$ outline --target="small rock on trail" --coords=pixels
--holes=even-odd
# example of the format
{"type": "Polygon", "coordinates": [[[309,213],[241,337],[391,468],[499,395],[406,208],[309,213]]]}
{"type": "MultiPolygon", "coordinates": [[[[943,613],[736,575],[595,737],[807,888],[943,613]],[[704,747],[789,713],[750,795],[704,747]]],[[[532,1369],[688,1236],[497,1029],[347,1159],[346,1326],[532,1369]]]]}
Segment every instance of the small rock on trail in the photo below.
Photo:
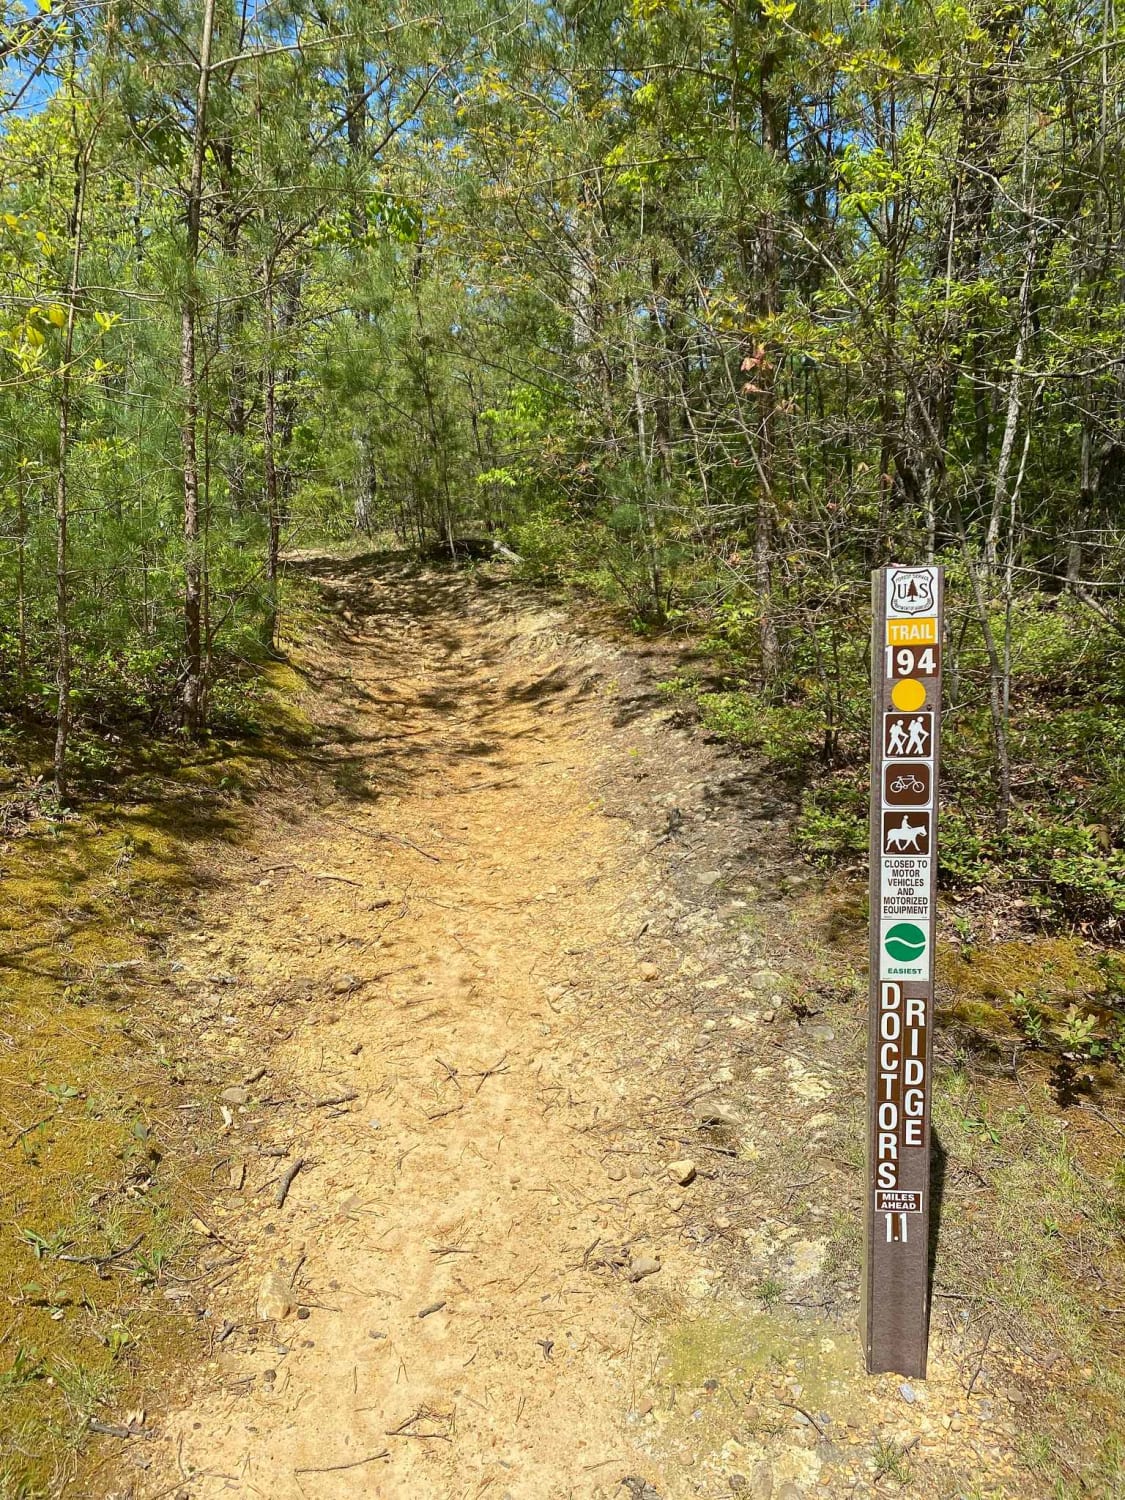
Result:
{"type": "Polygon", "coordinates": [[[259,1287],[257,1301],[257,1314],[261,1321],[279,1321],[285,1319],[295,1310],[296,1304],[287,1281],[283,1276],[276,1272],[270,1272],[263,1278],[259,1287]]]}

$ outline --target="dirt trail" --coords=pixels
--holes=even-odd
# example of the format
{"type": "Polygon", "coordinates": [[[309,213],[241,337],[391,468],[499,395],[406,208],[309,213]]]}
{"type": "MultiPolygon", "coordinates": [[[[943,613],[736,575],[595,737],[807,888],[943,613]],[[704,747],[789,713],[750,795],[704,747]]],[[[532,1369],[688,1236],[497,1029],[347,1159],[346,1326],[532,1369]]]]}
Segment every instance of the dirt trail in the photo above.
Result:
{"type": "MultiPolygon", "coordinates": [[[[622,1193],[607,1149],[629,1085],[615,1082],[578,1023],[574,988],[595,981],[602,996],[638,983],[635,952],[618,953],[618,914],[635,878],[634,853],[592,799],[591,695],[526,646],[548,619],[511,618],[457,579],[425,577],[352,598],[339,582],[348,626],[308,661],[320,712],[330,706],[338,799],[272,831],[263,880],[234,894],[220,952],[205,955],[197,977],[227,965],[300,1008],[293,1033],[272,1066],[309,1101],[354,1093],[356,1100],[303,1112],[271,1133],[307,1161],[281,1210],[264,1210],[257,1271],[278,1266],[312,1316],[278,1326],[278,1338],[228,1357],[254,1392],[206,1399],[178,1419],[184,1465],[212,1472],[191,1487],[199,1496],[227,1491],[232,1480],[262,1495],[467,1494],[517,1481],[520,1494],[594,1493],[633,1468],[624,1422],[653,1354],[625,1280],[592,1277],[587,1266],[608,1239],[659,1252],[677,1223],[651,1187],[622,1193]],[[360,1480],[345,1464],[389,1450],[360,1480]]],[[[247,1103],[232,1126],[232,1152],[246,1116],[260,1112],[247,1103]]]]}
{"type": "MultiPolygon", "coordinates": [[[[232,1025],[227,1112],[231,1179],[203,1217],[218,1238],[244,1254],[200,1303],[215,1343],[187,1406],[162,1418],[137,1495],[316,1497],[574,1497],[724,1495],[870,1494],[872,1435],[901,1429],[886,1380],[853,1397],[857,1341],[825,1311],[834,1294],[825,1201],[800,1191],[828,1176],[809,1158],[838,1122],[824,1103],[837,1087],[822,1058],[833,1029],[808,1027],[782,1053],[771,1031],[782,975],[762,967],[769,946],[745,893],[761,889],[762,912],[788,886],[784,804],[763,804],[742,773],[675,729],[614,648],[567,634],[562,616],[479,579],[385,564],[369,569],[313,563],[338,620],[311,632],[301,658],[323,771],[305,802],[276,807],[205,905],[203,930],[180,945],[179,992],[216,998],[232,1025]],[[763,1184],[755,1167],[775,1145],[790,1174],[763,1184]],[[690,1156],[696,1180],[679,1186],[667,1165],[690,1156]],[[299,1158],[303,1164],[278,1208],[279,1183],[299,1158]],[[260,1303],[265,1278],[290,1313],[260,1303]],[[766,1312],[788,1293],[796,1306],[766,1312]]],[[[904,1432],[925,1450],[941,1437],[936,1413],[904,1432]]],[[[988,1450],[995,1478],[1007,1465],[1007,1445],[988,1450]]],[[[859,1017],[852,1008],[848,1048],[858,1056],[859,1017]]]]}

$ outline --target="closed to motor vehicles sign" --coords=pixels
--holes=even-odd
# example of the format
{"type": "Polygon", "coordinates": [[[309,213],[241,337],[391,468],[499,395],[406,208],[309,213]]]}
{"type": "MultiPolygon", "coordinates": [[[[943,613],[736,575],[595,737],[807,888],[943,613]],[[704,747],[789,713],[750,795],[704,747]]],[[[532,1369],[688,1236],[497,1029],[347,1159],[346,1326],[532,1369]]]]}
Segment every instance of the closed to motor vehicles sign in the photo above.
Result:
{"type": "Polygon", "coordinates": [[[871,971],[869,1017],[863,1333],[868,1372],[892,1371],[916,1377],[925,1376],[929,1321],[930,1112],[937,835],[938,750],[944,581],[940,567],[895,565],[873,574],[871,852],[871,971]]]}

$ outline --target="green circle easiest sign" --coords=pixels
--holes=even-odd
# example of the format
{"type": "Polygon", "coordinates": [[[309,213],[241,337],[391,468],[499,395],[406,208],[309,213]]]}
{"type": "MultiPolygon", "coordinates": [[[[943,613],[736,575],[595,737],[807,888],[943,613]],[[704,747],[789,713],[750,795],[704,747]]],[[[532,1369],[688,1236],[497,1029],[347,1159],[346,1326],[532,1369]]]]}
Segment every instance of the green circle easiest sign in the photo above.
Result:
{"type": "Polygon", "coordinates": [[[889,956],[898,962],[910,963],[919,959],[925,951],[927,940],[925,931],[918,925],[907,922],[893,924],[884,934],[884,947],[889,956]]]}

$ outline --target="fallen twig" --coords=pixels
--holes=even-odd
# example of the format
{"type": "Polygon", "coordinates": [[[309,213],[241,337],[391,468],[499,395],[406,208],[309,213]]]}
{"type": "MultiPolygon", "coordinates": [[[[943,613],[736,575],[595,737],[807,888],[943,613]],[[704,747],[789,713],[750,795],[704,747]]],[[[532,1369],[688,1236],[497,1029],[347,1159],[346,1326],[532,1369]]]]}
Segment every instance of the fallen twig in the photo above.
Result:
{"type": "Polygon", "coordinates": [[[779,1400],[779,1404],[800,1414],[814,1427],[821,1437],[825,1436],[824,1428],[820,1424],[807,1409],[796,1403],[779,1400]]]}
{"type": "Polygon", "coordinates": [[[1097,1106],[1085,1101],[1079,1101],[1079,1106],[1088,1112],[1092,1113],[1110,1127],[1117,1134],[1125,1139],[1125,1133],[1108,1114],[1097,1106]]]}
{"type": "Polygon", "coordinates": [[[453,1427],[454,1414],[441,1412],[423,1406],[393,1429],[386,1430],[386,1436],[450,1441],[453,1427]],[[409,1431],[413,1424],[421,1421],[441,1422],[445,1424],[443,1431],[409,1431]]]}
{"type": "Polygon", "coordinates": [[[129,1254],[137,1248],[142,1242],[144,1235],[140,1234],[129,1244],[115,1251],[104,1254],[80,1255],[60,1254],[56,1256],[57,1260],[75,1264],[106,1264],[129,1254]]]}
{"type": "Polygon", "coordinates": [[[433,1113],[426,1114],[427,1120],[434,1121],[460,1111],[464,1107],[461,1103],[433,1113]]]}
{"type": "Polygon", "coordinates": [[[294,1474],[312,1474],[332,1472],[347,1470],[365,1465],[371,1462],[390,1458],[390,1450],[384,1450],[359,1459],[325,1466],[309,1467],[301,1467],[294,1469],[294,1474]]]}
{"type": "Polygon", "coordinates": [[[450,1081],[452,1081],[460,1093],[460,1085],[457,1078],[458,1069],[450,1065],[439,1057],[434,1058],[446,1073],[450,1081]]]}
{"type": "Polygon", "coordinates": [[[18,1144],[24,1137],[54,1119],[57,1111],[39,1120],[18,1131],[8,1142],[8,1147],[11,1148],[18,1144]]]}
{"type": "Polygon", "coordinates": [[[976,1368],[966,1390],[966,1396],[971,1396],[977,1381],[982,1372],[985,1359],[991,1340],[992,1329],[990,1325],[987,1330],[976,1368]]]}
{"type": "Polygon", "coordinates": [[[479,1093],[484,1082],[491,1076],[508,1071],[506,1064],[508,1053],[506,1052],[496,1064],[480,1072],[470,1072],[466,1076],[479,1078],[475,1092],[479,1093]]]}
{"type": "Polygon", "coordinates": [[[439,857],[423,849],[407,837],[387,832],[358,829],[357,831],[365,836],[380,840],[392,842],[411,849],[426,859],[438,863],[442,862],[439,857]]]}
{"type": "Polygon", "coordinates": [[[90,1417],[88,1424],[90,1430],[97,1433],[123,1439],[127,1439],[136,1437],[151,1438],[152,1434],[151,1430],[143,1426],[106,1423],[90,1417]]]}

